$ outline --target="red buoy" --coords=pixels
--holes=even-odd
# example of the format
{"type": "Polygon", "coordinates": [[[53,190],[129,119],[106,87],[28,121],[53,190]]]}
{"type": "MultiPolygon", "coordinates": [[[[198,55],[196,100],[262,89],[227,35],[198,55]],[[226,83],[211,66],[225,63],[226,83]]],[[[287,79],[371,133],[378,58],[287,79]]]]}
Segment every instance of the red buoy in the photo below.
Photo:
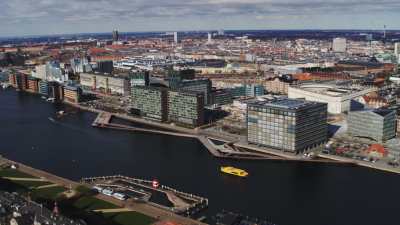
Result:
{"type": "Polygon", "coordinates": [[[159,183],[157,180],[153,180],[152,183],[153,188],[158,188],[160,184],[159,183]]]}

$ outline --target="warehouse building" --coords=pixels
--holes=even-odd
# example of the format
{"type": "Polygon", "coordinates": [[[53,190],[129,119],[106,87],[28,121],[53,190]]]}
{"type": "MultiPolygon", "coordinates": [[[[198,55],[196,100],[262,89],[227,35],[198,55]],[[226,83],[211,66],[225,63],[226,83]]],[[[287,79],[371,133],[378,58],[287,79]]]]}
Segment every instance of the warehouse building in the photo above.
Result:
{"type": "Polygon", "coordinates": [[[374,88],[355,87],[350,85],[338,85],[333,82],[321,82],[319,83],[307,83],[288,87],[288,97],[295,99],[305,99],[311,101],[326,103],[328,104],[328,112],[332,114],[339,114],[349,112],[358,104],[356,100],[360,97],[368,94],[377,90],[374,88]]]}

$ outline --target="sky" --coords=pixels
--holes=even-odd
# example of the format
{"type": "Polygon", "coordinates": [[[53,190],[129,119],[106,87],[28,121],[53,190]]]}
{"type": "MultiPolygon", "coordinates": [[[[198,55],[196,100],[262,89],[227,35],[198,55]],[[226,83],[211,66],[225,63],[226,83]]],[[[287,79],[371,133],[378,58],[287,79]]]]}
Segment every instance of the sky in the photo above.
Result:
{"type": "Polygon", "coordinates": [[[57,34],[103,32],[110,32],[114,29],[124,32],[159,31],[213,30],[222,29],[228,30],[243,29],[382,29],[385,24],[390,29],[400,29],[400,0],[0,0],[0,36],[11,36],[57,34]]]}

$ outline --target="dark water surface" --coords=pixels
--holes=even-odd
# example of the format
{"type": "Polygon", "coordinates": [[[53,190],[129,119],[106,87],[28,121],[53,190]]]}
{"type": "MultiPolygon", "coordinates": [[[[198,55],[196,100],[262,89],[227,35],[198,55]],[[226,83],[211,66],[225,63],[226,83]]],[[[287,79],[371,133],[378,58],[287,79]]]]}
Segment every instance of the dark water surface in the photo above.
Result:
{"type": "Polygon", "coordinates": [[[280,225],[399,225],[400,197],[400,175],[381,172],[365,168],[349,166],[303,163],[259,161],[235,161],[214,159],[199,142],[193,139],[96,129],[90,126],[96,115],[91,113],[83,112],[74,113],[54,122],[47,118],[55,116],[55,112],[62,109],[68,112],[77,110],[63,106],[57,106],[46,102],[40,97],[8,90],[0,90],[0,153],[6,157],[77,181],[82,177],[120,174],[145,179],[157,179],[162,183],[182,191],[209,198],[210,205],[207,214],[214,214],[222,209],[226,209],[261,218],[266,218],[280,225]],[[247,170],[251,175],[245,179],[222,175],[219,171],[220,165],[231,165],[247,170]]]}

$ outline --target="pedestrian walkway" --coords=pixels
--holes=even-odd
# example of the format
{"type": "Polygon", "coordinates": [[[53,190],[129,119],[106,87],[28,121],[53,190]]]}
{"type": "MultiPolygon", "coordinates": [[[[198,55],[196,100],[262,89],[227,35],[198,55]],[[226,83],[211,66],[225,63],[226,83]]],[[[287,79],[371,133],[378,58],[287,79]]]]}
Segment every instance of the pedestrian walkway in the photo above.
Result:
{"type": "Polygon", "coordinates": [[[45,185],[37,187],[36,189],[42,189],[54,187],[61,186],[57,184],[48,184],[50,185],[45,185]]]}
{"type": "Polygon", "coordinates": [[[94,212],[109,213],[127,212],[129,212],[134,211],[134,210],[127,208],[118,208],[114,209],[99,209],[93,210],[94,212]]]}
{"type": "Polygon", "coordinates": [[[17,181],[33,181],[44,182],[48,180],[41,178],[28,178],[12,177],[2,177],[5,179],[17,181]]]}

